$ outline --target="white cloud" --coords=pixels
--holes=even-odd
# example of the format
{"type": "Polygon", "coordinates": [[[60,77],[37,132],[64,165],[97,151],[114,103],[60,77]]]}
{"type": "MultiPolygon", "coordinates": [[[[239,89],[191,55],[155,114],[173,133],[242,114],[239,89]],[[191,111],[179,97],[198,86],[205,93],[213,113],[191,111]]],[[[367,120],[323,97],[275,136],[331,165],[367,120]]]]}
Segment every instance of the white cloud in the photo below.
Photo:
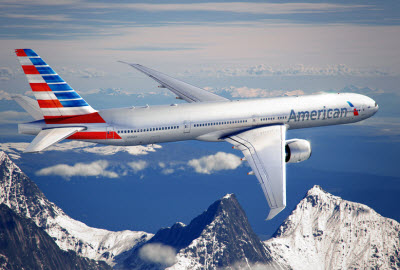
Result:
{"type": "Polygon", "coordinates": [[[241,165],[241,160],[238,156],[228,153],[223,152],[219,152],[214,155],[205,156],[198,159],[193,159],[188,162],[188,165],[193,168],[194,168],[197,173],[210,174],[215,171],[226,170],[233,170],[237,168],[237,167],[241,165]]]}
{"type": "Polygon", "coordinates": [[[259,88],[250,88],[245,86],[241,87],[230,86],[230,87],[221,89],[224,92],[228,92],[232,97],[237,98],[246,98],[267,97],[287,96],[298,95],[304,95],[304,92],[301,90],[286,91],[282,90],[270,90],[259,88]]]}
{"type": "Polygon", "coordinates": [[[366,5],[349,5],[339,4],[317,3],[260,3],[238,2],[212,3],[206,3],[175,4],[144,4],[140,3],[136,4],[119,4],[107,5],[95,4],[95,8],[119,8],[141,10],[150,12],[171,11],[196,11],[219,12],[248,13],[253,14],[288,14],[311,13],[318,13],[351,10],[370,7],[366,5]]]}
{"type": "Polygon", "coordinates": [[[12,100],[11,95],[3,90],[0,90],[0,100],[12,100]]]}
{"type": "Polygon", "coordinates": [[[32,120],[32,118],[29,114],[25,112],[11,111],[3,111],[1,112],[0,113],[0,122],[1,124],[10,123],[14,123],[32,120]]]}
{"type": "Polygon", "coordinates": [[[175,170],[171,168],[166,168],[162,170],[161,173],[165,175],[167,175],[171,174],[175,172],[175,170]]]}
{"type": "Polygon", "coordinates": [[[67,179],[74,176],[93,176],[98,177],[100,176],[110,178],[117,178],[118,174],[112,171],[106,170],[109,165],[108,161],[104,160],[99,160],[91,163],[77,163],[72,166],[65,164],[60,164],[42,169],[36,172],[36,175],[44,176],[51,175],[57,175],[63,177],[67,179]]]}
{"type": "Polygon", "coordinates": [[[149,152],[154,152],[158,149],[162,148],[162,146],[155,144],[144,146],[141,145],[137,146],[98,146],[98,144],[91,143],[87,142],[77,141],[66,141],[68,142],[59,143],[52,146],[47,150],[54,151],[65,151],[84,152],[102,155],[114,155],[118,153],[122,153],[125,152],[131,155],[145,155],[149,152]]]}
{"type": "Polygon", "coordinates": [[[134,171],[136,173],[145,169],[146,167],[147,169],[148,164],[147,162],[143,160],[138,160],[140,161],[129,162],[128,164],[134,171]]]}
{"type": "Polygon", "coordinates": [[[97,70],[96,68],[90,68],[78,69],[70,67],[64,67],[60,69],[60,73],[66,75],[71,75],[76,76],[82,78],[91,78],[104,77],[106,74],[106,72],[97,70]]]}
{"type": "MultiPolygon", "coordinates": [[[[263,64],[256,65],[251,65],[223,67],[224,68],[210,67],[201,69],[198,73],[207,76],[215,76],[219,77],[224,76],[232,77],[237,76],[258,76],[262,77],[269,76],[384,76],[391,75],[391,73],[373,68],[364,69],[352,68],[345,64],[337,64],[322,66],[314,66],[301,64],[284,66],[271,66],[263,64]]],[[[187,74],[193,73],[191,71],[184,72],[187,74]]]]}
{"type": "Polygon", "coordinates": [[[170,246],[159,244],[155,243],[157,244],[147,244],[142,247],[139,251],[139,255],[141,259],[152,263],[160,264],[166,267],[172,266],[172,265],[176,263],[176,250],[170,246]]]}
{"type": "Polygon", "coordinates": [[[6,67],[0,67],[0,81],[5,81],[10,80],[13,75],[13,71],[10,68],[6,67]]]}

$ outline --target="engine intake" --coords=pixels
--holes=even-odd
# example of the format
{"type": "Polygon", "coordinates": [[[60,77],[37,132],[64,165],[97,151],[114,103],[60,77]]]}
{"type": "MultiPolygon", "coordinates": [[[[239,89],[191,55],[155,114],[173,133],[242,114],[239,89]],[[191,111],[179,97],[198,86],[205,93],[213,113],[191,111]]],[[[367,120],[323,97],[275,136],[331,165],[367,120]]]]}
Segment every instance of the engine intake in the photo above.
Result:
{"type": "Polygon", "coordinates": [[[293,139],[291,140],[287,140],[285,145],[286,159],[285,158],[286,163],[296,163],[304,161],[310,158],[312,152],[310,142],[306,140],[300,139],[293,139]]]}

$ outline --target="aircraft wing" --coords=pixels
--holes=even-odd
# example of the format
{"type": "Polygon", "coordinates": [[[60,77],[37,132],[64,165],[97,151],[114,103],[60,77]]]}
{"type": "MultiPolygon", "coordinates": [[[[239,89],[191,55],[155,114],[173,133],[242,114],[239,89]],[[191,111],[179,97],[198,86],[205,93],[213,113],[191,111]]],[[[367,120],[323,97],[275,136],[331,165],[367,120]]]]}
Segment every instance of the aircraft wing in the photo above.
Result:
{"type": "Polygon", "coordinates": [[[166,88],[173,92],[180,98],[188,102],[200,102],[223,101],[229,101],[225,98],[189,84],[176,79],[162,73],[146,67],[139,64],[128,63],[121,61],[118,62],[127,64],[140,71],[159,83],[161,88],[166,88]]]}
{"type": "Polygon", "coordinates": [[[272,126],[263,127],[253,129],[231,136],[225,140],[234,145],[238,149],[242,151],[258,180],[269,204],[270,210],[267,220],[270,220],[286,207],[286,173],[285,150],[286,125],[274,125],[272,126]]]}

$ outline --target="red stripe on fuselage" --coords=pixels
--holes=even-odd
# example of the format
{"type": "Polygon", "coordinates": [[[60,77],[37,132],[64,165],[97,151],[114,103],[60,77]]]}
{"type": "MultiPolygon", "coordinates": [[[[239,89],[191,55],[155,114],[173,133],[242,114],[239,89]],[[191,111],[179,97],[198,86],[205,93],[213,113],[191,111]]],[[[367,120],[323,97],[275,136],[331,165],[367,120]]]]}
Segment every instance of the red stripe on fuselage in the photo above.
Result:
{"type": "Polygon", "coordinates": [[[96,140],[115,139],[121,139],[121,138],[117,133],[113,131],[107,132],[105,131],[101,131],[103,132],[78,132],[68,137],[67,139],[84,140],[96,140]]]}
{"type": "Polygon", "coordinates": [[[30,84],[32,91],[36,92],[47,91],[52,91],[50,87],[46,84],[48,83],[30,83],[30,84]]]}
{"type": "Polygon", "coordinates": [[[59,100],[38,100],[39,107],[42,108],[56,108],[63,107],[59,100]]]}
{"type": "Polygon", "coordinates": [[[29,75],[30,74],[40,74],[34,65],[22,65],[22,66],[24,73],[29,75]]]}
{"type": "Polygon", "coordinates": [[[27,56],[24,50],[25,49],[16,49],[15,52],[18,57],[26,57],[27,56]]]}
{"type": "Polygon", "coordinates": [[[359,114],[357,110],[358,109],[354,109],[354,116],[358,116],[359,114]]]}
{"type": "Polygon", "coordinates": [[[47,124],[66,124],[87,123],[106,123],[102,117],[97,112],[94,113],[82,115],[78,115],[74,116],[75,115],[65,116],[44,116],[45,122],[47,124]]]}

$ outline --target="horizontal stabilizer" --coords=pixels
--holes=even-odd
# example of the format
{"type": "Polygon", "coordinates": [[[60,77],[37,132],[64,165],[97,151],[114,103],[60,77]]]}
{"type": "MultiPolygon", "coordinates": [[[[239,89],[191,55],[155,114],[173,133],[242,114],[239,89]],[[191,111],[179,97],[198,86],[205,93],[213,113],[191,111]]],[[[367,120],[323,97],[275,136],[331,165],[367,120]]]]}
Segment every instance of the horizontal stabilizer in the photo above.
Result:
{"type": "Polygon", "coordinates": [[[39,152],[64,139],[70,136],[79,131],[81,131],[85,129],[84,127],[67,127],[63,128],[58,128],[48,129],[42,130],[25,150],[24,153],[30,153],[39,152]]]}
{"type": "Polygon", "coordinates": [[[44,118],[37,101],[34,100],[28,97],[19,95],[17,96],[18,95],[11,97],[23,108],[36,120],[41,120],[44,118]]]}

